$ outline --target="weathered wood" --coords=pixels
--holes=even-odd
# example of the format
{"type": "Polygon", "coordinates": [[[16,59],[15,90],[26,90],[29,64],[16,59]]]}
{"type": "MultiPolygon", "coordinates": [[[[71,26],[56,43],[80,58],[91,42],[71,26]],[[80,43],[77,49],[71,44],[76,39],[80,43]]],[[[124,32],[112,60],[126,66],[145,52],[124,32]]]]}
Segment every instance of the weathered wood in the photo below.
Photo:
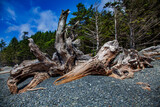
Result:
{"type": "Polygon", "coordinates": [[[108,68],[109,62],[116,56],[119,51],[119,48],[118,41],[116,40],[112,41],[110,41],[104,44],[99,51],[96,56],[91,59],[88,61],[87,61],[79,66],[76,66],[73,70],[66,74],[61,77],[54,82],[55,85],[57,85],[69,82],[74,80],[79,79],[83,77],[88,75],[93,74],[108,75],[110,72],[108,68]]]}
{"type": "Polygon", "coordinates": [[[154,59],[154,56],[160,55],[160,45],[156,45],[158,46],[152,46],[144,49],[139,52],[139,54],[150,57],[152,57],[152,55],[154,59]]]}
{"type": "Polygon", "coordinates": [[[10,73],[10,71],[0,71],[0,74],[3,74],[10,73]]]}
{"type": "MultiPolygon", "coordinates": [[[[124,49],[120,47],[119,46],[117,41],[115,39],[114,41],[110,41],[104,44],[95,57],[86,62],[85,62],[79,66],[76,66],[73,70],[66,74],[61,77],[54,82],[55,85],[57,85],[69,82],[74,80],[79,79],[83,77],[91,74],[92,76],[93,74],[100,75],[104,75],[112,77],[119,79],[131,78],[134,76],[134,72],[136,72],[147,67],[152,67],[152,65],[150,63],[153,59],[147,55],[148,56],[145,56],[141,54],[137,51],[133,49],[124,49]]],[[[157,52],[157,48],[156,46],[156,50],[157,52]]],[[[152,48],[152,51],[154,54],[153,50],[152,48]]],[[[149,47],[147,50],[150,49],[149,47]]],[[[160,49],[159,47],[158,49],[160,49]]]]}
{"type": "MultiPolygon", "coordinates": [[[[21,93],[25,92],[29,90],[34,90],[33,88],[37,86],[39,83],[52,76],[55,76],[60,75],[62,76],[53,83],[57,85],[69,82],[83,77],[89,75],[103,75],[112,77],[120,79],[131,78],[133,77],[134,73],[138,71],[147,67],[153,67],[150,63],[153,59],[155,55],[159,55],[160,53],[160,46],[151,47],[143,50],[139,52],[133,49],[124,49],[118,45],[118,41],[117,40],[109,41],[102,46],[98,52],[97,55],[91,58],[89,55],[84,55],[83,52],[78,49],[78,47],[80,44],[80,40],[76,39],[76,35],[74,35],[73,31],[71,35],[66,35],[67,33],[66,32],[69,27],[66,27],[66,20],[69,13],[69,10],[65,10],[67,11],[62,11],[59,21],[57,30],[56,35],[55,47],[56,51],[53,55],[52,59],[48,58],[46,53],[41,52],[39,48],[34,42],[32,38],[29,38],[29,46],[32,53],[36,56],[37,60],[27,61],[23,61],[20,65],[16,65],[10,72],[10,76],[8,79],[7,84],[11,93],[15,94],[17,93],[21,93]],[[18,89],[18,84],[22,82],[29,77],[33,77],[33,78],[27,86],[22,89],[18,89]]],[[[71,27],[73,29],[74,27],[75,26],[71,27]]]]}
{"type": "Polygon", "coordinates": [[[136,84],[141,85],[143,86],[141,88],[145,90],[151,91],[150,85],[146,83],[141,82],[137,82],[136,84]]]}
{"type": "Polygon", "coordinates": [[[50,65],[46,65],[44,62],[40,62],[36,60],[32,61],[30,61],[24,62],[18,66],[13,69],[10,73],[10,77],[8,79],[7,84],[9,88],[11,93],[15,94],[16,93],[21,93],[27,91],[27,89],[30,89],[36,87],[37,84],[50,77],[47,71],[49,71],[50,67],[50,65]],[[30,77],[33,77],[33,79],[27,86],[20,90],[17,87],[18,84],[22,82],[26,79],[30,77]]]}
{"type": "Polygon", "coordinates": [[[0,70],[0,75],[3,74],[10,73],[10,72],[12,68],[13,67],[4,66],[6,67],[1,67],[0,70]]]}
{"type": "Polygon", "coordinates": [[[29,42],[30,51],[36,56],[37,60],[29,61],[25,61],[23,62],[19,65],[14,67],[12,71],[11,69],[10,76],[8,79],[7,84],[11,93],[22,93],[35,87],[41,82],[51,76],[63,75],[73,69],[73,68],[79,60],[88,60],[90,57],[86,55],[82,54],[84,53],[77,49],[78,44],[79,46],[80,41],[75,38],[77,36],[71,35],[68,37],[67,38],[65,34],[66,32],[66,28],[65,28],[67,17],[69,13],[69,10],[63,11],[63,9],[60,17],[56,34],[56,38],[55,45],[56,51],[53,55],[52,59],[50,59],[48,58],[46,53],[41,52],[39,48],[34,42],[32,38],[28,38],[29,42]],[[29,84],[25,87],[24,88],[19,90],[17,87],[18,84],[22,82],[29,77],[33,77],[33,78],[29,84]]]}

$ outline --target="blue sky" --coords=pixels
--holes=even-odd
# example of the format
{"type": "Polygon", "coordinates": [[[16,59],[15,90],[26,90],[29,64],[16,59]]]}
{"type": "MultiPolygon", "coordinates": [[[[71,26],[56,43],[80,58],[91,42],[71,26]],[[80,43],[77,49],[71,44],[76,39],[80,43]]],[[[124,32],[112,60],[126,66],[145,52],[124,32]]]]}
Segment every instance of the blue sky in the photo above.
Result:
{"type": "MultiPolygon", "coordinates": [[[[15,37],[19,40],[21,40],[21,37],[23,33],[23,31],[25,31],[29,32],[29,35],[27,36],[30,36],[34,34],[38,31],[43,31],[41,32],[49,31],[53,31],[57,29],[58,20],[61,13],[62,9],[67,10],[65,9],[70,9],[71,13],[69,14],[67,22],[68,22],[71,17],[74,17],[70,14],[75,11],[77,10],[76,5],[81,2],[82,3],[88,8],[91,4],[94,4],[98,0],[0,0],[0,39],[4,39],[4,41],[8,44],[13,37],[15,37]]],[[[100,0],[98,1],[100,4],[99,9],[101,10],[104,5],[108,0],[100,0]]]]}

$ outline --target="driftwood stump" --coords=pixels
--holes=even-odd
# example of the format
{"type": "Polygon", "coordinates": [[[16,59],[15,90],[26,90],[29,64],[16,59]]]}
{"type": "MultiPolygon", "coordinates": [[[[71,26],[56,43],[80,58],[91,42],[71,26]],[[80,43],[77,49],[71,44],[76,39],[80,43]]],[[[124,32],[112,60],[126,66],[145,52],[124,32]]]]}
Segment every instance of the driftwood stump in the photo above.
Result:
{"type": "Polygon", "coordinates": [[[67,17],[69,13],[69,10],[64,11],[62,10],[61,16],[60,16],[57,30],[56,35],[55,47],[56,51],[53,55],[52,59],[47,58],[47,54],[40,51],[39,48],[34,42],[32,38],[29,38],[29,43],[30,51],[35,55],[37,59],[36,60],[28,61],[23,61],[20,65],[16,65],[11,71],[10,73],[10,77],[8,79],[7,84],[11,93],[15,94],[18,93],[22,93],[35,87],[41,82],[50,77],[53,76],[61,75],[62,76],[53,83],[57,85],[69,82],[83,77],[89,75],[104,75],[109,76],[120,79],[130,78],[133,77],[134,72],[138,71],[145,68],[146,67],[151,67],[150,62],[155,59],[153,59],[155,55],[160,55],[160,46],[157,46],[145,49],[139,52],[135,50],[129,49],[123,49],[121,46],[120,48],[117,40],[110,41],[104,44],[99,51],[96,56],[92,57],[83,54],[83,52],[78,49],[79,43],[80,43],[78,39],[76,39],[76,35],[73,34],[68,36],[66,33],[67,29],[73,29],[77,24],[77,22],[74,26],[70,27],[65,27],[67,17]],[[34,77],[31,81],[27,86],[22,89],[18,89],[17,85],[22,82],[29,77],[34,77]]]}
{"type": "Polygon", "coordinates": [[[91,57],[86,55],[85,55],[77,48],[78,40],[72,35],[67,38],[66,35],[66,30],[67,28],[65,27],[66,23],[66,20],[69,13],[69,10],[63,11],[63,9],[59,20],[58,27],[56,34],[56,40],[55,45],[56,51],[53,55],[52,59],[49,59],[46,54],[40,51],[39,48],[34,42],[32,38],[29,38],[29,43],[30,51],[36,56],[37,60],[30,61],[26,61],[22,62],[19,66],[15,66],[13,70],[11,70],[10,75],[10,76],[7,82],[10,92],[15,94],[16,93],[22,93],[28,90],[29,89],[36,87],[37,85],[38,84],[44,80],[49,78],[51,76],[63,75],[72,70],[76,63],[81,60],[87,60],[91,57]],[[29,77],[34,77],[33,79],[27,86],[20,90],[17,87],[18,84],[22,82],[29,77]]]}
{"type": "MultiPolygon", "coordinates": [[[[99,51],[96,56],[85,62],[79,66],[77,66],[71,71],[61,77],[54,82],[55,85],[57,85],[69,82],[74,80],[79,79],[85,76],[90,75],[104,75],[112,77],[119,79],[131,78],[134,76],[134,72],[136,72],[143,69],[147,67],[151,67],[153,66],[149,63],[154,60],[151,56],[159,55],[160,55],[160,52],[155,52],[154,55],[153,54],[149,54],[149,55],[146,53],[151,48],[146,49],[147,51],[143,51],[143,50],[139,52],[135,50],[131,49],[124,49],[120,47],[119,48],[118,41],[114,40],[112,41],[110,41],[104,44],[99,51]],[[147,56],[145,55],[147,54],[147,56]]],[[[159,46],[155,46],[155,47],[152,51],[152,52],[155,51],[155,48],[159,49],[160,49],[159,46]]]]}

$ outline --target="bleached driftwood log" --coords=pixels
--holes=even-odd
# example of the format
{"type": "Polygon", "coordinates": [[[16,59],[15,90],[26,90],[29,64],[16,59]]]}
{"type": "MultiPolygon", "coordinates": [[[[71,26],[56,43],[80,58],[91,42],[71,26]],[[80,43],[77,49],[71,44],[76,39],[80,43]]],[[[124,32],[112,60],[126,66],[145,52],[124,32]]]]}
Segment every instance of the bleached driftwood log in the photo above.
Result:
{"type": "MultiPolygon", "coordinates": [[[[117,41],[115,40],[107,42],[103,45],[95,57],[92,58],[79,66],[77,66],[71,71],[61,77],[54,82],[55,85],[57,85],[69,82],[74,80],[79,79],[85,76],[90,75],[95,75],[93,74],[100,75],[104,75],[112,77],[119,79],[131,78],[134,76],[134,72],[136,72],[143,69],[147,67],[151,67],[153,66],[149,63],[154,60],[152,57],[144,54],[142,56],[142,53],[137,51],[133,49],[124,49],[120,47],[119,46],[117,41]]],[[[159,53],[156,55],[160,55],[159,53]]],[[[154,50],[151,51],[154,52],[154,50]]],[[[156,49],[157,51],[157,46],[156,49]]],[[[153,55],[155,56],[155,54],[153,55]]]]}
{"type": "MultiPolygon", "coordinates": [[[[53,76],[61,75],[63,77],[61,77],[54,82],[57,85],[69,82],[83,77],[89,75],[103,75],[110,76],[115,78],[122,79],[133,77],[134,72],[138,71],[145,68],[146,67],[151,67],[153,66],[149,64],[153,59],[152,57],[155,55],[159,55],[159,51],[160,47],[159,46],[151,48],[146,49],[139,52],[135,50],[129,49],[124,49],[120,47],[117,40],[110,41],[104,44],[99,51],[96,56],[92,57],[92,58],[86,55],[85,55],[78,49],[79,41],[73,33],[68,37],[66,36],[66,32],[68,28],[65,27],[67,17],[69,13],[69,10],[65,10],[67,11],[62,11],[59,21],[57,30],[56,35],[55,47],[56,51],[53,55],[52,59],[49,59],[46,54],[40,51],[38,47],[34,42],[32,38],[29,39],[29,46],[32,53],[36,56],[37,60],[27,61],[23,61],[20,65],[16,66],[11,70],[10,75],[8,79],[7,84],[11,93],[15,94],[18,93],[22,93],[35,87],[41,82],[50,77],[53,76]],[[31,81],[27,86],[22,89],[18,89],[18,84],[22,82],[29,77],[34,77],[31,81]],[[152,52],[157,52],[157,54],[152,55],[148,55],[148,50],[152,50],[152,52]],[[83,60],[83,63],[77,65],[77,63],[82,62],[83,60]]],[[[76,26],[77,22],[75,25],[76,26]]]]}
{"type": "Polygon", "coordinates": [[[71,70],[75,65],[78,60],[87,60],[91,57],[86,55],[85,55],[77,48],[78,40],[74,40],[77,39],[71,35],[73,37],[66,37],[66,30],[65,26],[67,17],[69,13],[69,10],[63,11],[63,9],[59,20],[58,27],[56,34],[56,40],[55,44],[56,52],[53,54],[53,58],[51,59],[48,58],[46,54],[40,51],[39,48],[34,42],[32,38],[29,38],[29,43],[30,51],[36,56],[37,60],[31,61],[26,61],[22,62],[19,66],[15,66],[11,72],[10,71],[10,76],[7,82],[10,92],[15,94],[16,93],[22,93],[28,90],[29,89],[36,87],[39,83],[48,78],[51,76],[63,75],[71,70]],[[29,77],[33,77],[33,79],[27,86],[20,90],[17,87],[18,84],[22,82],[29,77]]]}

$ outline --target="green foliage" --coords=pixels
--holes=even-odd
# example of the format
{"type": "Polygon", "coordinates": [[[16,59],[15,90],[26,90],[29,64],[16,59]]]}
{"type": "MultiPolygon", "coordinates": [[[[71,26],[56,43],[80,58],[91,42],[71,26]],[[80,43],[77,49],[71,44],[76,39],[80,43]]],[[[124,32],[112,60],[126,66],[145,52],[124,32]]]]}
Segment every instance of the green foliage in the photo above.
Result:
{"type": "MultiPolygon", "coordinates": [[[[35,59],[35,56],[30,52],[29,45],[28,47],[29,41],[26,39],[29,37],[25,36],[25,38],[22,38],[24,39],[18,42],[18,41],[15,36],[9,44],[8,47],[4,48],[0,54],[1,54],[0,59],[2,65],[12,65],[10,66],[21,63],[24,60],[28,60],[35,59]]],[[[33,38],[35,42],[43,52],[47,52],[51,57],[54,51],[54,47],[55,35],[56,32],[52,32],[50,31],[48,32],[44,32],[46,33],[41,32],[37,32],[36,34],[31,36],[31,38],[33,38]]]]}
{"type": "MultiPolygon", "coordinates": [[[[132,28],[133,37],[136,47],[139,50],[146,47],[159,44],[160,42],[160,35],[159,31],[160,25],[160,1],[158,0],[118,0],[118,2],[116,1],[112,3],[110,2],[106,3],[105,7],[103,8],[116,8],[117,12],[117,30],[118,40],[121,46],[125,48],[129,48],[131,37],[130,39],[131,30],[132,28]]],[[[75,17],[70,19],[68,25],[73,26],[78,20],[80,24],[76,25],[71,33],[70,29],[68,30],[68,34],[67,36],[73,33],[74,35],[78,34],[78,38],[79,40],[80,38],[81,42],[80,50],[87,54],[90,53],[94,56],[96,52],[96,40],[93,33],[92,35],[88,29],[92,31],[96,31],[95,26],[95,16],[97,13],[98,17],[98,22],[100,41],[100,47],[106,42],[114,39],[115,31],[114,16],[114,12],[110,11],[102,10],[104,11],[95,11],[95,6],[91,6],[87,8],[81,3],[80,2],[77,6],[77,10],[71,14],[75,17]],[[91,34],[91,36],[87,36],[86,33],[91,34]]],[[[0,42],[0,62],[4,65],[12,65],[21,63],[23,60],[27,60],[34,59],[35,57],[30,51],[29,47],[28,46],[28,37],[25,35],[28,35],[28,32],[23,32],[22,39],[23,40],[19,41],[14,37],[11,41],[7,47],[5,47],[5,43],[2,39],[0,42]]],[[[54,52],[55,51],[54,46],[56,31],[52,32],[51,31],[47,32],[38,32],[35,34],[31,36],[37,45],[39,46],[40,50],[46,53],[51,57],[54,52]]]]}
{"type": "Polygon", "coordinates": [[[2,51],[2,50],[5,46],[6,44],[3,39],[1,39],[0,44],[0,51],[2,51]]]}
{"type": "Polygon", "coordinates": [[[72,13],[72,15],[76,16],[75,17],[70,19],[69,24],[69,25],[73,26],[77,21],[79,21],[79,25],[74,29],[75,35],[78,34],[78,37],[81,41],[81,45],[80,49],[85,53],[89,53],[90,51],[90,49],[85,46],[89,43],[88,40],[89,38],[85,36],[85,29],[83,27],[87,25],[90,21],[90,19],[93,14],[93,9],[92,11],[93,6],[91,4],[90,8],[86,9],[87,8],[83,5],[85,4],[79,3],[77,6],[77,11],[72,13]]]}
{"type": "Polygon", "coordinates": [[[104,7],[106,8],[110,7],[111,8],[116,8],[117,10],[117,20],[118,40],[121,46],[128,48],[133,47],[130,45],[131,41],[133,41],[135,45],[134,48],[142,49],[141,48],[141,47],[143,48],[160,43],[160,41],[156,40],[157,39],[159,38],[158,30],[160,26],[159,27],[160,17],[159,19],[160,11],[159,13],[160,5],[160,1],[158,0],[115,0],[115,2],[110,2],[106,3],[104,7]]]}
{"type": "Polygon", "coordinates": [[[79,25],[74,29],[75,34],[78,34],[78,37],[81,41],[81,45],[80,49],[85,53],[92,53],[92,50],[95,49],[96,45],[95,44],[95,39],[94,35],[91,37],[86,35],[86,33],[90,33],[87,29],[87,28],[91,30],[95,31],[95,14],[99,13],[98,14],[98,25],[100,28],[100,34],[101,38],[100,42],[100,46],[104,44],[103,43],[109,40],[111,40],[113,33],[112,35],[111,30],[113,30],[113,21],[111,21],[113,17],[111,13],[111,12],[102,11],[102,12],[95,11],[95,7],[94,7],[91,5],[88,9],[81,3],[80,2],[77,6],[77,11],[72,13],[75,17],[71,18],[69,22],[69,23],[71,26],[75,24],[78,21],[80,21],[79,25]]]}

